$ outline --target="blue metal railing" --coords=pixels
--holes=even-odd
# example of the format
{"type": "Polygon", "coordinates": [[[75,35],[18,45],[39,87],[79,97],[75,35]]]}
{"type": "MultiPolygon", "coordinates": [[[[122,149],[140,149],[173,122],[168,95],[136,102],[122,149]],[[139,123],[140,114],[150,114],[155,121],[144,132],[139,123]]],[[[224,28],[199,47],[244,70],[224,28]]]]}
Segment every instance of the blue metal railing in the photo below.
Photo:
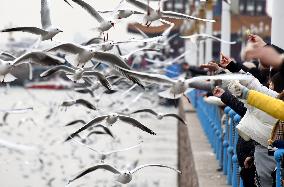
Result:
{"type": "MultiPolygon", "coordinates": [[[[227,117],[223,128],[221,122],[221,117],[219,113],[219,108],[215,105],[209,104],[204,101],[202,95],[206,92],[195,90],[188,93],[188,96],[194,108],[195,108],[203,129],[212,147],[213,151],[216,155],[216,158],[219,162],[219,166],[223,169],[223,173],[227,176],[227,184],[231,185],[234,187],[242,187],[243,184],[240,178],[238,161],[236,151],[236,147],[238,139],[238,133],[236,129],[237,124],[241,121],[241,117],[237,114],[229,107],[225,107],[224,111],[227,117]]],[[[284,149],[279,149],[275,152],[274,156],[277,163],[276,182],[276,187],[282,187],[281,182],[281,172],[279,168],[281,168],[281,161],[284,154],[284,149]]]]}

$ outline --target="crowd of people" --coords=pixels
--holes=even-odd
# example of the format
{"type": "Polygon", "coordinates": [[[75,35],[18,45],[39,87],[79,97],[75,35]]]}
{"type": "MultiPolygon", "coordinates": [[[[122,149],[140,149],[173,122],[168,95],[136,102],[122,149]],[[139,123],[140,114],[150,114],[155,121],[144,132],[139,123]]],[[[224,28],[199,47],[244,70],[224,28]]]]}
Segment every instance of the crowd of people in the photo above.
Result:
{"type": "MultiPolygon", "coordinates": [[[[239,165],[241,168],[240,175],[243,181],[244,187],[250,187],[257,186],[268,187],[275,186],[275,180],[276,162],[273,155],[274,151],[279,148],[284,148],[284,50],[272,44],[265,43],[263,39],[257,35],[249,34],[247,44],[241,53],[241,56],[244,62],[238,62],[222,53],[220,55],[220,62],[212,61],[201,66],[197,73],[203,74],[202,69],[207,71],[211,74],[232,73],[247,73],[249,78],[244,80],[224,81],[206,81],[194,82],[189,86],[199,89],[208,91],[207,95],[212,95],[219,98],[224,104],[232,109],[243,118],[237,126],[239,136],[237,144],[237,154],[239,165]]],[[[185,69],[192,71],[190,68],[185,69]]]]}

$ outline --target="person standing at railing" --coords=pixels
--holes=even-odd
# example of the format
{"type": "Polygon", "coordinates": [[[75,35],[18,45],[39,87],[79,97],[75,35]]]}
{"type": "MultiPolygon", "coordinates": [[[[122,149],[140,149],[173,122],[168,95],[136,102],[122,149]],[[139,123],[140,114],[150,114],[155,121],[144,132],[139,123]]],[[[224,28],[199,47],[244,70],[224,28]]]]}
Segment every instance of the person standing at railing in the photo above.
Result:
{"type": "MultiPolygon", "coordinates": [[[[284,92],[278,95],[279,99],[274,98],[264,94],[253,90],[250,90],[244,86],[236,82],[234,82],[229,85],[229,90],[237,96],[247,100],[247,103],[264,111],[276,118],[281,119],[274,125],[272,133],[272,139],[271,137],[269,142],[270,146],[275,140],[284,140],[283,132],[284,126],[284,122],[280,120],[284,120],[284,108],[280,107],[282,106],[284,107],[284,103],[281,99],[284,99],[283,98],[284,92]]],[[[284,88],[284,82],[282,78],[282,75],[278,73],[271,79],[275,81],[272,85],[271,83],[271,88],[274,89],[283,90],[284,88]],[[283,81],[278,82],[274,80],[281,80],[283,81]]]]}

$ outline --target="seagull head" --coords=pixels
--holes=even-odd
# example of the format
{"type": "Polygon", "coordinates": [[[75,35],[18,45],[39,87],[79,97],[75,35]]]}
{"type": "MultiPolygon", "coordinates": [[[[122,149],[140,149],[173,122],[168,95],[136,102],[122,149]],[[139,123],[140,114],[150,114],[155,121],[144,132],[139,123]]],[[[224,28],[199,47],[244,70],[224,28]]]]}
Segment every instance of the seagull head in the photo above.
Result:
{"type": "Polygon", "coordinates": [[[0,60],[0,75],[4,75],[8,74],[11,70],[11,68],[12,70],[14,66],[13,66],[11,62],[4,61],[0,60]]]}
{"type": "Polygon", "coordinates": [[[116,181],[121,182],[119,183],[125,184],[129,183],[132,179],[132,175],[130,171],[124,171],[119,175],[117,176],[116,181]]]}

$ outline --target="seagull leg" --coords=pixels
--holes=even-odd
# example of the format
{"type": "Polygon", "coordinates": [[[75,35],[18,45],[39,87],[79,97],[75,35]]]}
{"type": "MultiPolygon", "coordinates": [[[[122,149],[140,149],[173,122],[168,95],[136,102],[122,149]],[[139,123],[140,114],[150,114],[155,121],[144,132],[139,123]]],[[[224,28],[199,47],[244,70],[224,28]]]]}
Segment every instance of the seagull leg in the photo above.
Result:
{"type": "Polygon", "coordinates": [[[148,21],[146,21],[145,25],[147,26],[148,25],[148,21]]]}
{"type": "Polygon", "coordinates": [[[0,82],[4,83],[5,78],[5,74],[3,77],[3,80],[0,82]]]}

